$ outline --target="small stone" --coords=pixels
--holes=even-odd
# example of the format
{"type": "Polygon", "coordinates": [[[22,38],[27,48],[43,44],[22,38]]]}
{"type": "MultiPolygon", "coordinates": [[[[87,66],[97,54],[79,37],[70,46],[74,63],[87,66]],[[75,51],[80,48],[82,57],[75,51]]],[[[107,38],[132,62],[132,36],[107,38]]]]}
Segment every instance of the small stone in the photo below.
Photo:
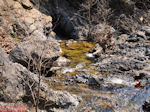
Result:
{"type": "Polygon", "coordinates": [[[54,62],[54,66],[68,66],[69,65],[71,61],[68,59],[64,57],[60,57],[54,62]]]}
{"type": "Polygon", "coordinates": [[[52,31],[51,30],[50,35],[52,38],[56,38],[56,33],[52,31]]]}
{"type": "Polygon", "coordinates": [[[32,25],[34,23],[34,19],[30,17],[26,17],[26,19],[22,18],[24,19],[24,23],[28,26],[32,25]]]}
{"type": "Polygon", "coordinates": [[[146,36],[150,36],[150,26],[146,26],[142,27],[142,30],[145,31],[146,35],[146,36]]]}
{"type": "Polygon", "coordinates": [[[22,6],[26,9],[30,10],[34,7],[33,6],[29,0],[22,0],[21,3],[22,6]]]}
{"type": "Polygon", "coordinates": [[[81,63],[76,65],[76,69],[81,69],[85,67],[87,65],[85,63],[81,63]]]}
{"type": "Polygon", "coordinates": [[[146,37],[145,32],[141,31],[137,31],[137,33],[136,33],[138,37],[141,37],[145,39],[146,37]]]}
{"type": "Polygon", "coordinates": [[[52,22],[52,17],[50,16],[46,16],[45,18],[46,22],[52,22]]]}

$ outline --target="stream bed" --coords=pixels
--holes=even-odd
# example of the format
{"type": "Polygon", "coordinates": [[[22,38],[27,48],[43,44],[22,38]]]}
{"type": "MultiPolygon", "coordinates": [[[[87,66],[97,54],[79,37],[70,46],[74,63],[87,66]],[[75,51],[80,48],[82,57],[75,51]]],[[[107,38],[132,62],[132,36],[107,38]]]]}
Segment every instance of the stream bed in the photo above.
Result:
{"type": "MultiPolygon", "coordinates": [[[[70,60],[71,62],[69,66],[61,67],[56,67],[56,75],[49,80],[51,83],[49,84],[52,89],[57,90],[63,91],[67,91],[72,94],[80,96],[82,100],[75,111],[80,112],[150,112],[150,88],[149,81],[150,83],[149,76],[149,59],[140,61],[139,59],[135,59],[137,55],[130,56],[132,55],[126,54],[122,55],[120,54],[126,51],[123,50],[127,50],[130,46],[130,52],[135,53],[138,51],[142,52],[141,48],[146,46],[142,46],[137,47],[137,43],[131,44],[133,45],[128,44],[129,47],[122,49],[116,51],[121,53],[117,55],[115,50],[110,50],[104,54],[103,52],[99,57],[88,57],[87,53],[88,53],[94,48],[95,44],[84,40],[80,41],[71,40],[67,41],[62,41],[60,42],[62,50],[63,51],[62,56],[70,60]]],[[[148,45],[150,43],[148,42],[144,45],[148,45]]],[[[140,54],[138,58],[142,58],[140,54]]]]}

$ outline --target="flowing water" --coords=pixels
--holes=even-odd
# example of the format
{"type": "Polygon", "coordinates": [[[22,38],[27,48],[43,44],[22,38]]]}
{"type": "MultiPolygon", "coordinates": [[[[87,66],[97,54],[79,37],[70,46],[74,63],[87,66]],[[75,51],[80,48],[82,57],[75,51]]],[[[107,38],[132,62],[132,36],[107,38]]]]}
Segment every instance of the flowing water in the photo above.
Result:
{"type": "Polygon", "coordinates": [[[150,112],[150,110],[147,111],[143,106],[146,100],[150,98],[150,89],[149,85],[143,86],[138,86],[137,83],[132,77],[123,75],[115,76],[110,74],[106,72],[103,73],[95,70],[91,64],[92,64],[96,61],[93,59],[89,59],[86,54],[87,53],[93,48],[95,44],[90,42],[84,41],[64,41],[60,42],[62,50],[63,51],[62,56],[63,56],[71,60],[71,64],[67,67],[62,68],[56,71],[57,74],[54,81],[49,86],[55,90],[67,91],[72,94],[75,94],[82,97],[83,100],[80,103],[77,110],[79,112],[150,112]],[[71,77],[79,75],[84,75],[89,75],[90,73],[90,77],[94,76],[95,77],[105,77],[104,79],[104,83],[100,84],[89,85],[88,83],[77,83],[76,81],[72,80],[67,80],[71,77]],[[62,73],[63,69],[68,69],[68,72],[62,73]]]}

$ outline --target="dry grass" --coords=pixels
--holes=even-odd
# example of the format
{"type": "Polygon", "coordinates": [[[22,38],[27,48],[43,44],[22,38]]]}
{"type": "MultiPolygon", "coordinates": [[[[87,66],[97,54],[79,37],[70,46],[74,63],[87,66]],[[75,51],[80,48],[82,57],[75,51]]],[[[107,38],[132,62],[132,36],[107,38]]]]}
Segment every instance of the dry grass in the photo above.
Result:
{"type": "MultiPolygon", "coordinates": [[[[90,21],[88,20],[89,23],[93,23],[91,24],[93,25],[101,23],[106,23],[111,26],[115,28],[118,32],[123,33],[130,33],[138,29],[139,29],[140,26],[145,25],[149,25],[150,23],[150,1],[148,0],[110,0],[95,0],[96,2],[96,4],[92,4],[90,8],[91,16],[90,14],[91,18],[90,21]]],[[[86,18],[87,18],[90,16],[88,15],[89,7],[87,3],[88,2],[82,2],[82,6],[85,6],[80,8],[82,8],[82,10],[80,12],[80,14],[86,18]]],[[[87,0],[89,1],[91,0],[87,0]]]]}

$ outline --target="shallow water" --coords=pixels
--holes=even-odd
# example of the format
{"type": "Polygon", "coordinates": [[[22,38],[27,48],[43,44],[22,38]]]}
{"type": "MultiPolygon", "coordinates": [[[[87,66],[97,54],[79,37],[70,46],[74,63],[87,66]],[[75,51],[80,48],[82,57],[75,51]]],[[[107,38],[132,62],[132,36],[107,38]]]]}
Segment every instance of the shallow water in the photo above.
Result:
{"type": "Polygon", "coordinates": [[[94,46],[95,44],[90,42],[84,41],[78,41],[80,42],[74,41],[70,41],[70,43],[67,43],[67,41],[63,41],[61,42],[60,42],[62,50],[63,51],[62,56],[63,56],[71,60],[71,63],[69,67],[68,65],[68,69],[73,69],[75,70],[73,72],[69,72],[64,74],[59,71],[58,69],[57,74],[55,78],[55,82],[50,84],[50,87],[55,90],[67,91],[71,93],[71,94],[75,94],[82,97],[84,99],[83,100],[80,104],[77,109],[78,112],[150,112],[143,109],[144,102],[150,98],[150,88],[148,85],[136,87],[137,82],[132,77],[124,75],[110,75],[106,72],[102,73],[98,71],[94,70],[90,64],[94,63],[94,61],[89,59],[86,55],[86,53],[90,51],[94,46]],[[104,83],[100,85],[92,85],[92,86],[85,83],[77,83],[73,81],[71,82],[68,81],[68,77],[75,76],[75,75],[84,74],[82,73],[88,74],[105,77],[104,79],[104,83]],[[82,64],[80,63],[85,63],[85,66],[82,67],[78,69],[74,69],[78,64],[82,64]]]}

